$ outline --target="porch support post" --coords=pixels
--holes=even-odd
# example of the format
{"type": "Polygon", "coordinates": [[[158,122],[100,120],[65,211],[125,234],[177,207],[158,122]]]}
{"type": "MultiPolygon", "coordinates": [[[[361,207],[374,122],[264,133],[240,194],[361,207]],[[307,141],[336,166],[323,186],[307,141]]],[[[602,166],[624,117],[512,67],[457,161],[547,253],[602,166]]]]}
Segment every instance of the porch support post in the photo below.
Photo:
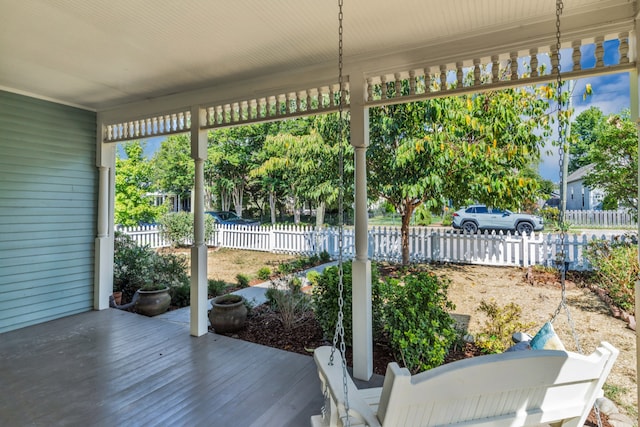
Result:
{"type": "Polygon", "coordinates": [[[96,164],[98,168],[98,191],[96,236],[94,246],[95,251],[94,258],[94,289],[93,306],[95,310],[109,309],[109,298],[113,291],[113,265],[114,245],[113,232],[114,228],[113,217],[115,186],[115,144],[103,144],[103,127],[102,120],[97,120],[96,153],[96,164]]]}
{"type": "Polygon", "coordinates": [[[365,95],[365,83],[360,73],[351,73],[350,78],[350,97],[351,101],[350,116],[350,133],[351,143],[354,148],[355,178],[355,256],[352,267],[352,277],[353,363],[353,374],[355,378],[362,380],[369,380],[373,372],[372,302],[371,269],[371,264],[368,258],[368,222],[367,199],[366,160],[366,149],[369,143],[369,117],[368,108],[364,107],[365,95]]]}
{"type": "Polygon", "coordinates": [[[197,337],[208,333],[207,311],[208,307],[207,292],[207,247],[205,243],[204,210],[204,162],[207,157],[207,131],[200,129],[201,123],[204,123],[204,111],[197,106],[192,108],[191,115],[191,154],[195,164],[195,180],[192,210],[194,214],[194,241],[191,250],[191,281],[190,304],[190,334],[197,337]]]}
{"type": "MultiPolygon", "coordinates": [[[[640,56],[639,45],[637,38],[639,22],[636,18],[636,30],[632,31],[629,36],[629,52],[631,57],[630,61],[636,61],[636,69],[630,71],[629,82],[630,80],[630,119],[635,120],[638,132],[638,147],[640,151],[640,95],[639,91],[640,87],[640,83],[638,79],[640,65],[637,61],[640,56]]],[[[637,407],[640,407],[640,381],[637,380],[640,378],[640,328],[636,325],[636,361],[637,367],[636,372],[637,394],[637,407]]],[[[637,307],[640,307],[640,280],[636,280],[635,287],[635,301],[636,313],[638,313],[637,307]]],[[[638,170],[638,198],[640,201],[640,164],[638,170]]],[[[638,221],[638,232],[640,236],[640,221],[638,221]]],[[[640,413],[637,420],[640,424],[640,413]]],[[[640,260],[640,250],[639,252],[639,262],[640,260]]]]}

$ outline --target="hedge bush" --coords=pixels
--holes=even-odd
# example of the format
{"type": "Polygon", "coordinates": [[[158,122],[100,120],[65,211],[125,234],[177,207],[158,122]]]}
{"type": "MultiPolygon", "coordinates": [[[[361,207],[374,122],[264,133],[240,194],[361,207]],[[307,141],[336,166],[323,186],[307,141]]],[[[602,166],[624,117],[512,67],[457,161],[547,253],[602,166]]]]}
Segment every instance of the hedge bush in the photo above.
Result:
{"type": "MultiPolygon", "coordinates": [[[[339,292],[338,288],[339,278],[339,271],[338,266],[332,266],[325,269],[318,278],[317,285],[313,287],[312,298],[315,316],[321,327],[326,338],[331,340],[334,335],[339,312],[338,301],[339,292]]],[[[350,346],[352,342],[352,262],[344,262],[343,267],[343,296],[344,300],[343,311],[343,324],[345,332],[345,343],[350,346]]],[[[374,336],[382,332],[382,301],[380,293],[380,280],[377,266],[373,264],[371,269],[372,281],[372,308],[373,328],[374,336]]]]}
{"type": "Polygon", "coordinates": [[[441,279],[431,272],[421,272],[410,272],[397,279],[389,279],[384,286],[384,298],[386,302],[383,308],[384,320],[384,329],[388,335],[391,347],[397,360],[401,360],[407,369],[413,373],[424,371],[442,364],[451,346],[455,343],[458,336],[454,320],[448,313],[456,307],[447,297],[449,281],[445,279],[441,279]]]}
{"type": "Polygon", "coordinates": [[[515,332],[525,332],[531,329],[536,324],[532,323],[524,323],[520,320],[522,312],[521,306],[512,302],[503,306],[498,305],[496,301],[492,299],[489,302],[482,300],[477,311],[484,313],[487,317],[483,329],[476,337],[476,344],[483,353],[501,353],[513,345],[512,336],[515,332]]]}
{"type": "Polygon", "coordinates": [[[614,304],[631,314],[635,314],[635,284],[639,274],[637,235],[630,234],[619,238],[612,242],[605,240],[594,240],[589,243],[585,252],[585,256],[595,269],[595,284],[604,290],[612,300],[614,304]]]}
{"type": "MultiPolygon", "coordinates": [[[[169,241],[172,247],[183,247],[188,245],[193,241],[194,231],[193,225],[194,221],[194,214],[187,212],[173,212],[162,216],[158,221],[161,237],[169,241]]],[[[215,220],[209,215],[205,215],[205,242],[213,235],[215,228],[215,220]]]]}

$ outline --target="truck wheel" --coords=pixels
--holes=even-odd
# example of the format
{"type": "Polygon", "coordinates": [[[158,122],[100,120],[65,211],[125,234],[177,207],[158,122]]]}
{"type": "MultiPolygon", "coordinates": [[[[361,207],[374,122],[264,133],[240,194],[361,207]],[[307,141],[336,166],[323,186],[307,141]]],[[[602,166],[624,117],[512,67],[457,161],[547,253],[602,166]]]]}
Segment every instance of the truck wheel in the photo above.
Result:
{"type": "Polygon", "coordinates": [[[517,225],[517,231],[522,235],[526,234],[529,235],[533,232],[533,225],[530,223],[526,222],[522,222],[517,225]]]}
{"type": "Polygon", "coordinates": [[[463,223],[462,228],[465,233],[475,234],[476,233],[478,229],[477,225],[473,222],[468,221],[468,222],[463,223]]]}

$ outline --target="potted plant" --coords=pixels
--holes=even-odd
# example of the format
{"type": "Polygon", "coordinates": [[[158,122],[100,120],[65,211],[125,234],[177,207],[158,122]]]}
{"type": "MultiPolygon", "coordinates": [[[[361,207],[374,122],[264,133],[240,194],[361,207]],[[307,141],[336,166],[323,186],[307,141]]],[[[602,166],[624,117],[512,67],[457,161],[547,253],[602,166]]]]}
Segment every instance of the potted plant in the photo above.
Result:
{"type": "Polygon", "coordinates": [[[209,314],[210,323],[216,333],[228,333],[238,331],[244,327],[247,317],[248,312],[245,299],[241,295],[231,294],[227,294],[222,296],[217,297],[212,300],[212,308],[209,314]]]}
{"type": "Polygon", "coordinates": [[[162,283],[148,282],[137,291],[138,297],[135,302],[134,309],[135,312],[148,316],[154,316],[166,312],[170,305],[171,301],[171,297],[169,294],[169,287],[162,283]]]}
{"type": "Polygon", "coordinates": [[[187,269],[187,263],[184,257],[173,254],[161,254],[146,246],[139,246],[127,235],[117,232],[115,238],[114,273],[114,291],[117,289],[122,291],[122,299],[123,305],[116,304],[116,307],[134,311],[144,315],[153,316],[165,312],[171,303],[170,288],[190,283],[186,273],[187,269]]]}

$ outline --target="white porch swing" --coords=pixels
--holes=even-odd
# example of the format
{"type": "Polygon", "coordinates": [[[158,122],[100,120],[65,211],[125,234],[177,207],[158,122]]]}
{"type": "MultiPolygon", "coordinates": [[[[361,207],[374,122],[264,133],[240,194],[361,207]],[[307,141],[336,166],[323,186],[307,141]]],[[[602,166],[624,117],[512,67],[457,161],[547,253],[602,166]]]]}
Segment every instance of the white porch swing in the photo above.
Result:
{"type": "MultiPolygon", "coordinates": [[[[342,219],[339,234],[339,314],[332,346],[324,346],[315,350],[314,355],[325,400],[321,413],[311,418],[311,426],[395,426],[399,427],[422,426],[532,426],[545,425],[582,427],[597,398],[602,395],[602,387],[612,368],[619,351],[607,342],[602,342],[590,356],[562,350],[548,350],[514,351],[466,359],[451,363],[414,375],[394,362],[388,365],[382,388],[358,389],[349,376],[346,368],[343,320],[342,243],[342,219]]],[[[566,301],[565,290],[564,234],[563,230],[558,263],[561,274],[562,292],[561,301],[551,320],[542,330],[552,330],[551,324],[564,307],[579,353],[580,347],[566,301]]],[[[339,0],[339,41],[340,123],[342,123],[343,101],[342,50],[343,44],[342,10],[343,0],[339,0]]],[[[561,0],[556,0],[557,56],[560,51],[560,17],[563,5],[561,0]]],[[[560,67],[559,58],[555,58],[558,87],[558,109],[562,109],[560,67]]],[[[559,121],[561,156],[563,155],[563,123],[559,121]]],[[[341,185],[339,200],[339,212],[343,210],[341,185]]],[[[342,177],[343,153],[341,149],[340,163],[342,177]]]]}

